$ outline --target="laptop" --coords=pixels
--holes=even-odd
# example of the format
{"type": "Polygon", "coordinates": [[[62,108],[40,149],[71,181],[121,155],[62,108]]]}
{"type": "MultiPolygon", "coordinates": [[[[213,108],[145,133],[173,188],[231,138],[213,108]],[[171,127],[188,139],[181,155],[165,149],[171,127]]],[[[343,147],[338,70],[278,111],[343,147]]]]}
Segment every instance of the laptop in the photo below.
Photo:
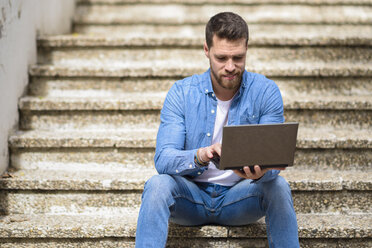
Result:
{"type": "Polygon", "coordinates": [[[219,170],[236,169],[241,169],[245,166],[249,166],[252,172],[254,165],[260,165],[261,168],[272,168],[293,166],[296,146],[297,135],[299,123],[297,122],[292,122],[288,123],[268,124],[251,125],[225,126],[223,129],[222,146],[221,157],[216,156],[211,160],[219,170]]]}

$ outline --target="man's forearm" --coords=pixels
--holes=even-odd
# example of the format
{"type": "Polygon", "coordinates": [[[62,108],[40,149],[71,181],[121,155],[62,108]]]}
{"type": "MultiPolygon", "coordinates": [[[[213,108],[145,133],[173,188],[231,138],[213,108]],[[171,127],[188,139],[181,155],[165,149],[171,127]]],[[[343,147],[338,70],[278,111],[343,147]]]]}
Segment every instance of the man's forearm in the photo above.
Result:
{"type": "Polygon", "coordinates": [[[194,159],[197,151],[197,149],[189,150],[179,150],[172,148],[164,148],[156,152],[155,157],[155,166],[159,174],[180,175],[190,175],[194,174],[203,169],[195,163],[194,159]]]}

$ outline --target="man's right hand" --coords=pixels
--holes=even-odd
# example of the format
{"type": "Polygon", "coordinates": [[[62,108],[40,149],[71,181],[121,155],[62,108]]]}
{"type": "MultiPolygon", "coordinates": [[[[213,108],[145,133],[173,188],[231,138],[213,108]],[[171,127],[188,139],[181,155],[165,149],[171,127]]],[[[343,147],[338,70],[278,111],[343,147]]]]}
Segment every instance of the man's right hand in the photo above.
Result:
{"type": "Polygon", "coordinates": [[[199,159],[202,162],[208,162],[217,154],[219,157],[221,154],[221,147],[222,147],[220,143],[216,143],[212,145],[207,147],[199,148],[197,152],[197,155],[199,159]]]}

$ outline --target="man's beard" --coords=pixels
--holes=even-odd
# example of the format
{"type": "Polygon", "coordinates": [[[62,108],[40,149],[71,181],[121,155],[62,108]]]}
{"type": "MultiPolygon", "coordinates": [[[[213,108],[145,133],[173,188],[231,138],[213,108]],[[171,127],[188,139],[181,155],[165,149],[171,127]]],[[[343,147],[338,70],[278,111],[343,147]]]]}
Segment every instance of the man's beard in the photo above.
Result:
{"type": "Polygon", "coordinates": [[[218,74],[216,75],[212,69],[212,73],[214,74],[214,78],[215,78],[219,86],[220,86],[225,89],[230,90],[232,90],[237,88],[240,86],[242,78],[242,73],[237,72],[233,74],[218,75],[218,74]],[[235,78],[231,80],[229,80],[226,78],[223,77],[227,75],[235,75],[235,78]]]}

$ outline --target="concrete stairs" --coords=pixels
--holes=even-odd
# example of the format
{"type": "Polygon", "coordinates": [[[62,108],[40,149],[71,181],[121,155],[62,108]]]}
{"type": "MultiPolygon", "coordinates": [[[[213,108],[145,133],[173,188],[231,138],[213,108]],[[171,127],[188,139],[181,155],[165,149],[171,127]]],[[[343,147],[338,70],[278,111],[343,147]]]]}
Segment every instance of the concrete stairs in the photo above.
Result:
{"type": "MultiPolygon", "coordinates": [[[[11,157],[9,174],[0,179],[0,247],[133,247],[141,193],[145,181],[156,173],[153,163],[156,133],[159,122],[159,114],[166,92],[177,79],[206,71],[208,62],[203,53],[204,27],[210,16],[220,11],[231,10],[241,14],[248,22],[251,31],[246,69],[264,74],[276,81],[283,95],[286,121],[300,121],[300,127],[294,167],[281,173],[291,185],[299,226],[301,247],[372,247],[372,59],[372,1],[368,0],[224,0],[140,0],[79,0],[75,20],[74,34],[38,38],[38,64],[31,67],[29,91],[19,102],[20,117],[19,130],[9,138],[11,157]]],[[[171,224],[168,247],[267,247],[265,224],[261,219],[258,223],[242,227],[205,226],[201,227],[182,227],[171,224]]]]}

